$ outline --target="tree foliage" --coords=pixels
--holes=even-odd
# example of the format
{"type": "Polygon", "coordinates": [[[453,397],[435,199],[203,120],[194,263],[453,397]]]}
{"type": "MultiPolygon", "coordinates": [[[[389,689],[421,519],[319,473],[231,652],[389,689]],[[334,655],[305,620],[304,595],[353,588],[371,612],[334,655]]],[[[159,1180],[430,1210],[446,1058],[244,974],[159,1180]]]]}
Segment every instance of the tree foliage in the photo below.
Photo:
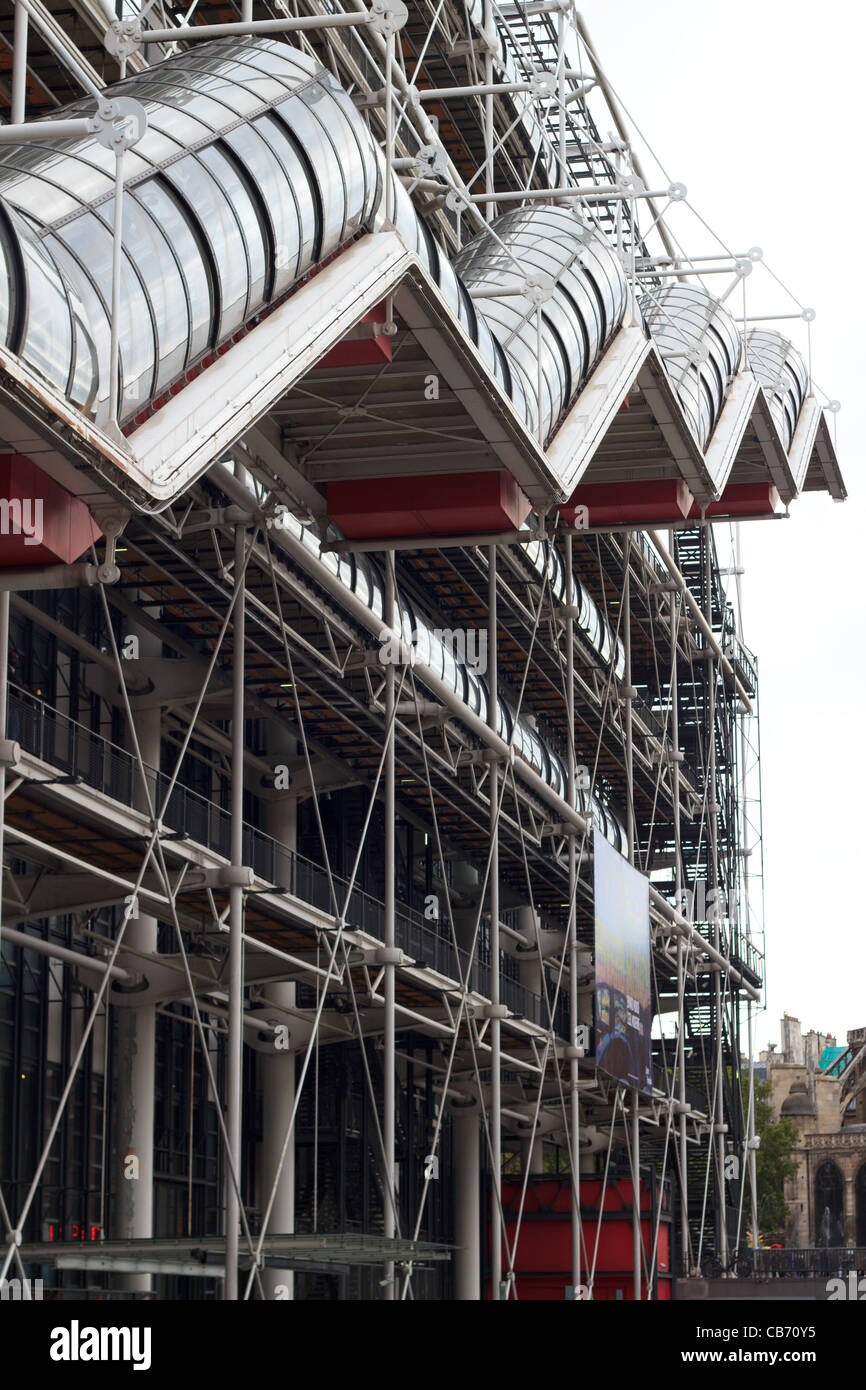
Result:
{"type": "MultiPolygon", "coordinates": [[[[793,1121],[786,1117],[775,1119],[770,1099],[772,1087],[769,1081],[755,1078],[755,1134],[761,1140],[756,1156],[756,1182],[759,1231],[767,1243],[781,1242],[789,1217],[789,1209],[784,1196],[784,1183],[797,1175],[798,1163],[791,1155],[799,1142],[799,1131],[793,1121]]],[[[743,1108],[746,1115],[748,1104],[748,1076],[743,1080],[743,1108]]],[[[746,1201],[751,1202],[749,1169],[747,1165],[746,1180],[746,1201]]]]}

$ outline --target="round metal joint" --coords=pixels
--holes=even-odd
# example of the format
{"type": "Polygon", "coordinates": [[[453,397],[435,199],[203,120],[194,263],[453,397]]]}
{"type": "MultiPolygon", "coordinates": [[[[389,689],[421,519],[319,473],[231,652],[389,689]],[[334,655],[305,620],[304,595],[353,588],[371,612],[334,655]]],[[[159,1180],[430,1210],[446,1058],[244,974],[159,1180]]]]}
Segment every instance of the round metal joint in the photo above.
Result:
{"type": "Polygon", "coordinates": [[[373,0],[370,16],[370,23],[375,32],[384,36],[390,36],[398,32],[406,25],[408,18],[408,10],[401,0],[373,0]]]}
{"type": "Polygon", "coordinates": [[[237,887],[248,889],[252,887],[254,880],[254,871],[250,866],[226,865],[220,868],[218,872],[218,879],[220,887],[237,887]]]}
{"type": "Polygon", "coordinates": [[[376,964],[388,966],[398,966],[402,963],[403,957],[403,953],[401,949],[394,947],[379,947],[375,953],[375,960],[376,964]]]}
{"type": "Polygon", "coordinates": [[[16,740],[4,739],[0,741],[0,767],[7,768],[15,768],[19,764],[21,756],[21,750],[20,745],[16,740]]]}
{"type": "Polygon", "coordinates": [[[490,1003],[483,1006],[479,1011],[480,1015],[491,1020],[503,1020],[509,1018],[509,1011],[507,1006],[502,1004],[494,1004],[490,1003]]]}

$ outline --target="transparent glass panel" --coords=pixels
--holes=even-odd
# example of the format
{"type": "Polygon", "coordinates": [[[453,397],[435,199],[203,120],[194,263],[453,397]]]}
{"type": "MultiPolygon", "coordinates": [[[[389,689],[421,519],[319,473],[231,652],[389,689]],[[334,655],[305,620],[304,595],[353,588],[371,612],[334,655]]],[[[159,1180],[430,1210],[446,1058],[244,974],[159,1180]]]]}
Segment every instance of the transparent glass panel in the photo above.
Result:
{"type": "Polygon", "coordinates": [[[207,166],[229,198],[243,232],[250,272],[250,287],[244,317],[248,318],[264,301],[266,278],[266,257],[265,234],[257,211],[238,171],[224,154],[213,146],[199,151],[199,157],[207,166]]]}
{"type": "MultiPolygon", "coordinates": [[[[135,412],[151,396],[155,355],[154,329],[150,309],[128,254],[124,254],[121,270],[120,314],[118,323],[123,391],[120,412],[121,419],[135,412]]],[[[111,303],[112,247],[113,237],[108,227],[93,213],[87,213],[60,228],[58,236],[77,256],[107,306],[111,303]]]]}
{"type": "Polygon", "coordinates": [[[72,312],[75,350],[75,362],[73,378],[69,394],[71,401],[85,413],[91,413],[97,397],[99,379],[99,369],[96,347],[90,332],[86,313],[82,303],[70,288],[69,299],[72,312]]]}
{"type": "Polygon", "coordinates": [[[219,277],[221,308],[218,338],[225,339],[245,320],[249,286],[249,275],[245,244],[239,223],[227,195],[196,156],[188,156],[169,167],[165,174],[193,207],[201,227],[210,242],[219,277]]]}
{"type": "Polygon", "coordinates": [[[312,263],[316,239],[316,207],[306,171],[287,133],[276,120],[266,116],[255,122],[253,127],[272,150],[283,169],[297,208],[299,221],[299,248],[295,276],[302,274],[312,263]]]}
{"type": "Polygon", "coordinates": [[[0,343],[7,347],[10,325],[16,293],[16,286],[13,267],[12,250],[4,221],[0,219],[0,253],[2,253],[2,270],[0,270],[0,343]]]}
{"type": "Polygon", "coordinates": [[[250,47],[244,56],[248,63],[274,75],[292,90],[313,75],[318,66],[316,60],[301,50],[280,42],[265,45],[260,43],[250,47]]]}
{"type": "Polygon", "coordinates": [[[7,202],[32,216],[42,223],[50,223],[81,210],[81,201],[51,181],[31,173],[15,173],[9,163],[0,172],[0,191],[7,202]]]}
{"type": "Polygon", "coordinates": [[[381,577],[374,563],[370,563],[370,572],[372,584],[372,601],[369,606],[376,616],[382,618],[384,611],[384,588],[381,577]]]}
{"type": "Polygon", "coordinates": [[[229,57],[230,50],[224,52],[229,60],[215,63],[213,49],[210,53],[193,50],[186,55],[184,60],[185,80],[195,85],[197,90],[208,94],[221,104],[230,109],[237,116],[247,116],[261,107],[265,101],[278,100],[283,94],[282,84],[276,82],[239,64],[235,56],[229,57]],[[270,94],[263,97],[258,89],[259,85],[270,87],[270,94]]]}
{"type": "Polygon", "coordinates": [[[372,591],[369,562],[363,554],[359,554],[356,558],[355,573],[353,587],[355,593],[366,606],[371,607],[372,591]]]}
{"type": "Polygon", "coordinates": [[[279,295],[292,284],[299,274],[300,242],[300,209],[291,184],[281,163],[255,127],[243,126],[228,133],[226,141],[241,160],[258,187],[268,211],[275,249],[275,263],[274,294],[279,295]]]}
{"type": "Polygon", "coordinates": [[[458,685],[458,678],[457,667],[451,645],[450,640],[443,643],[444,661],[444,679],[451,689],[457,691],[458,685]]]}
{"type": "Polygon", "coordinates": [[[177,140],[149,123],[146,132],[135,147],[137,153],[154,165],[160,165],[167,160],[182,153],[185,146],[177,140]]]}
{"type": "Polygon", "coordinates": [[[429,662],[431,670],[440,678],[444,678],[445,667],[446,663],[446,654],[442,643],[433,630],[430,634],[430,657],[429,662]]]}
{"type": "Polygon", "coordinates": [[[96,363],[95,397],[91,407],[98,423],[104,423],[107,416],[110,350],[110,330],[108,317],[105,308],[90,279],[64,245],[53,236],[46,239],[45,244],[67,280],[78,295],[82,304],[96,363]]]}
{"type": "MultiPolygon", "coordinates": [[[[276,111],[291,131],[304,151],[316,175],[323,212],[321,255],[325,256],[333,252],[344,241],[347,216],[347,190],[340,158],[320,119],[309,110],[307,105],[298,98],[293,97],[276,107],[276,111]]],[[[334,120],[336,114],[331,103],[321,112],[324,118],[334,120]]]]}
{"type": "Polygon", "coordinates": [[[419,616],[417,620],[416,633],[416,648],[418,660],[426,665],[430,665],[431,649],[431,641],[430,630],[425,619],[419,616]]]}
{"type": "Polygon", "coordinates": [[[213,290],[201,245],[185,213],[172,193],[159,180],[149,180],[136,186],[135,196],[149,211],[163,230],[180,262],[188,293],[191,319],[188,361],[194,361],[206,351],[214,332],[214,311],[213,290]]]}
{"type": "Polygon", "coordinates": [[[28,290],[26,318],[21,352],[21,356],[50,382],[65,393],[72,365],[72,324],[66,292],[60,273],[32,234],[18,222],[19,242],[25,264],[24,275],[28,290]]]}
{"type": "MultiPolygon", "coordinates": [[[[186,363],[189,340],[189,316],[183,278],[165,234],[142,205],[131,195],[123,200],[123,238],[125,250],[134,262],[147,289],[156,322],[158,362],[154,390],[158,392],[180,376],[186,363]]],[[[110,229],[113,225],[114,198],[100,207],[99,213],[110,229]]]]}
{"type": "Polygon", "coordinates": [[[151,99],[162,104],[166,118],[159,118],[158,127],[181,141],[186,147],[209,134],[218,133],[237,119],[237,112],[216,97],[215,91],[209,94],[184,80],[184,73],[175,71],[170,77],[156,68],[148,76],[146,90],[151,99]],[[189,138],[186,133],[191,119],[201,132],[189,138]]]}
{"type": "Polygon", "coordinates": [[[152,103],[145,102],[148,113],[148,128],[169,137],[186,149],[213,134],[210,126],[196,119],[186,111],[172,104],[172,90],[167,88],[167,93],[152,103]]]}

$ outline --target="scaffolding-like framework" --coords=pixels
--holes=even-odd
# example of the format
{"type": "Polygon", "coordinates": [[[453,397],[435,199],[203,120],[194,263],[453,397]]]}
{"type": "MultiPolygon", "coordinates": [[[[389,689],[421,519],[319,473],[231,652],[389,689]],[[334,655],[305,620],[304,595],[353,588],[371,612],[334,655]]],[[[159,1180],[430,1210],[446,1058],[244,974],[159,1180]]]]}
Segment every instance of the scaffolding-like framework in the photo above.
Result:
{"type": "MultiPolygon", "coordinates": [[[[571,1293],[594,1297],[602,1227],[581,1199],[581,1176],[652,1190],[649,1226],[632,1201],[631,1297],[654,1298],[671,1274],[745,1271],[756,1219],[751,1051],[763,973],[757,664],[742,638],[738,536],[708,512],[727,479],[794,478],[787,495],[837,483],[830,431],[817,405],[801,467],[790,462],[751,397],[702,455],[644,360],[618,361],[615,380],[592,378],[554,437],[562,448],[585,435],[585,479],[710,478],[695,516],[669,528],[567,525],[553,503],[517,532],[344,541],[326,526],[324,489],[384,452],[397,472],[435,472],[428,460],[488,447],[458,381],[430,356],[396,281],[384,290],[391,367],[314,366],[330,341],[271,403],[220,434],[207,460],[168,502],[119,485],[109,457],[93,465],[93,432],[68,447],[104,536],[86,561],[40,574],[0,568],[0,856],[2,880],[4,1110],[0,1214],[8,1237],[0,1278],[48,1267],[66,1296],[464,1298],[517,1298],[527,1202],[550,1179],[570,1190],[571,1293]],[[653,1094],[627,1090],[594,1065],[592,834],[607,818],[651,888],[653,1094]],[[485,638],[488,688],[511,701],[511,728],[459,697],[401,630],[407,607],[444,629],[485,638]],[[366,551],[377,552],[385,582],[380,613],[347,580],[366,551]],[[540,774],[520,732],[528,726],[561,760],[566,786],[540,774]],[[579,593],[590,595],[608,633],[607,648],[580,623],[579,593]]],[[[281,35],[326,67],[349,93],[383,151],[387,226],[397,177],[446,254],[455,254],[508,208],[540,202],[576,208],[614,244],[634,305],[669,284],[705,284],[752,323],[746,288],[761,252],[735,254],[700,229],[683,184],[653,185],[581,16],[566,2],[295,0],[190,5],[16,0],[0,29],[12,79],[0,146],[98,132],[115,157],[110,420],[99,448],[122,448],[117,381],[126,156],[143,134],[137,115],[102,89],[210,36],[281,35]],[[54,107],[94,97],[96,114],[53,120],[54,107]]],[[[3,447],[27,453],[18,379],[3,396],[3,447]]]]}

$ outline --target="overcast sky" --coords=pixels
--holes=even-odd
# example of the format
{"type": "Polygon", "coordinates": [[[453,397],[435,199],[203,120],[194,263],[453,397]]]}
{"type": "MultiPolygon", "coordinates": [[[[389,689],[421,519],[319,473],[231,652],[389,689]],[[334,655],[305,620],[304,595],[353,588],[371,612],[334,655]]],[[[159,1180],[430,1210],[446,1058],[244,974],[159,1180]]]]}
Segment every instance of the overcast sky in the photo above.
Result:
{"type": "MultiPolygon", "coordinates": [[[[827,0],[819,7],[796,0],[729,0],[722,6],[690,0],[585,0],[581,8],[602,65],[673,180],[687,184],[689,200],[736,254],[758,244],[776,274],[817,317],[812,326],[812,366],[816,381],[843,405],[837,418],[839,459],[850,498],[840,505],[821,493],[793,502],[790,521],[749,523],[742,527],[745,639],[759,655],[763,799],[767,1007],[758,1022],[758,1045],[777,1039],[783,1011],[843,1041],[847,1029],[866,1025],[864,916],[866,850],[860,840],[866,763],[863,749],[865,508],[860,476],[866,413],[866,297],[859,257],[864,236],[864,53],[866,49],[866,7],[851,0],[827,0]]],[[[756,271],[748,282],[749,313],[792,309],[764,271],[756,271]]],[[[713,249],[707,234],[681,214],[675,223],[690,254],[713,249]]],[[[805,349],[805,326],[780,324],[805,349]]],[[[727,559],[727,528],[716,537],[727,559]]]]}

